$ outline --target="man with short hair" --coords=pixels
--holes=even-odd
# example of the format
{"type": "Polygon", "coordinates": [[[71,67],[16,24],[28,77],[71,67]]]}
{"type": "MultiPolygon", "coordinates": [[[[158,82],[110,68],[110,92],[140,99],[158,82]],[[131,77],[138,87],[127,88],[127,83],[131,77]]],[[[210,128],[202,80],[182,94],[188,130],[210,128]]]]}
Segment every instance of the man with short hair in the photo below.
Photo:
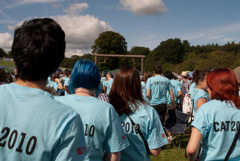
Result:
{"type": "Polygon", "coordinates": [[[147,82],[146,87],[147,91],[146,96],[148,97],[150,101],[150,105],[154,107],[158,113],[159,114],[162,125],[164,125],[165,116],[167,108],[167,91],[169,91],[171,97],[172,103],[173,105],[171,106],[175,109],[174,97],[171,84],[169,80],[161,75],[162,71],[162,67],[160,65],[156,65],[153,70],[154,74],[154,76],[148,79],[147,82]]]}
{"type": "Polygon", "coordinates": [[[31,161],[35,160],[48,161],[52,160],[57,161],[63,161],[67,160],[76,161],[83,160],[87,152],[85,142],[82,122],[80,116],[69,106],[63,104],[55,100],[52,95],[45,91],[48,76],[57,69],[64,58],[65,46],[65,36],[64,32],[58,24],[54,20],[47,18],[42,19],[36,19],[24,22],[23,25],[15,30],[14,38],[12,48],[12,53],[17,71],[17,78],[15,82],[7,85],[0,85],[0,139],[0,160],[3,161],[7,160],[11,161],[18,160],[31,161]]]}

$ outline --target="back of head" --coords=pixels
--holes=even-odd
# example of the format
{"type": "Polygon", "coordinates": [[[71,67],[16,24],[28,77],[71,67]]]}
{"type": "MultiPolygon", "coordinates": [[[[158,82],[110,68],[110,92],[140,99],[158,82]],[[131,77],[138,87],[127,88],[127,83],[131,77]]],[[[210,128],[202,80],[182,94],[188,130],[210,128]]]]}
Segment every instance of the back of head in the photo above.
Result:
{"type": "Polygon", "coordinates": [[[211,93],[210,95],[211,99],[215,99],[223,101],[231,102],[231,100],[238,109],[240,105],[239,90],[238,82],[236,77],[232,70],[228,68],[218,68],[220,69],[216,69],[208,73],[207,78],[207,83],[209,90],[210,88],[211,93]]]}
{"type": "Polygon", "coordinates": [[[152,77],[151,72],[148,72],[144,73],[144,74],[141,79],[141,81],[144,81],[146,83],[149,77],[150,79],[151,75],[152,77]]]}
{"type": "Polygon", "coordinates": [[[164,77],[168,78],[170,81],[173,77],[173,76],[172,72],[168,71],[167,70],[164,74],[164,77]]]}
{"type": "Polygon", "coordinates": [[[153,70],[155,73],[156,74],[161,74],[162,73],[162,69],[161,65],[156,65],[153,69],[153,70]]]}
{"type": "Polygon", "coordinates": [[[99,91],[100,79],[99,71],[97,67],[92,61],[88,60],[80,60],[75,63],[75,64],[71,74],[70,83],[71,92],[74,93],[76,88],[84,88],[90,90],[95,90],[96,94],[99,91]]]}
{"type": "Polygon", "coordinates": [[[64,58],[65,46],[65,33],[57,23],[53,20],[48,18],[42,19],[34,19],[30,21],[24,21],[23,25],[15,30],[14,38],[12,48],[12,55],[14,59],[16,65],[17,71],[17,77],[23,80],[30,81],[37,81],[42,79],[46,79],[52,73],[57,70],[57,69],[64,58]]]}
{"type": "Polygon", "coordinates": [[[205,80],[205,78],[208,74],[210,71],[208,70],[196,70],[195,72],[194,70],[193,77],[193,82],[195,82],[198,86],[199,81],[201,81],[205,80]]]}
{"type": "Polygon", "coordinates": [[[0,82],[6,82],[7,81],[7,77],[6,73],[4,69],[0,68],[0,82]]]}
{"type": "Polygon", "coordinates": [[[144,102],[142,95],[141,87],[140,76],[136,68],[130,65],[126,65],[119,69],[114,79],[109,96],[110,100],[110,102],[114,107],[118,113],[120,115],[124,113],[128,114],[132,111],[131,110],[129,106],[129,103],[132,104],[136,105],[138,101],[143,102],[144,102]]]}

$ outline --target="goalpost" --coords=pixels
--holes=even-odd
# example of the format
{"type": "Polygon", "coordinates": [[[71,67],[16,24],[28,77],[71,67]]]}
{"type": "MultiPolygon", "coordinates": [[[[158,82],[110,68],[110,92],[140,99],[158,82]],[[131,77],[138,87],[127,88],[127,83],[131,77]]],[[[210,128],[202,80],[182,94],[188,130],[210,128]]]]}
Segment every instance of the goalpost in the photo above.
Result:
{"type": "Polygon", "coordinates": [[[144,62],[145,55],[120,55],[106,54],[93,54],[95,58],[95,62],[96,66],[98,62],[97,58],[100,57],[112,57],[127,58],[141,58],[141,73],[143,76],[144,62]]]}

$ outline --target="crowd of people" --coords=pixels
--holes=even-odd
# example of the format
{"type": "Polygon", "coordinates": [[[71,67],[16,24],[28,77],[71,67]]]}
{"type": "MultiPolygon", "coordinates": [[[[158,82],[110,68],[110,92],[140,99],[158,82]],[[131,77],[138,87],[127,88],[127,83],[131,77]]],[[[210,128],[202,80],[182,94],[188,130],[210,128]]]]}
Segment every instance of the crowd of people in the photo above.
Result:
{"type": "MultiPolygon", "coordinates": [[[[156,65],[152,72],[146,72],[142,77],[134,66],[128,65],[121,67],[114,77],[109,73],[100,73],[96,65],[90,60],[78,60],[72,70],[58,70],[60,64],[64,58],[65,46],[65,34],[61,27],[53,20],[48,18],[28,20],[15,30],[14,39],[12,47],[12,54],[16,67],[16,74],[11,84],[4,70],[0,69],[0,160],[22,160],[27,161],[37,160],[41,161],[56,160],[63,161],[67,160],[76,161],[82,160],[97,161],[105,160],[110,161],[150,161],[150,156],[159,156],[162,147],[171,141],[171,133],[164,129],[165,122],[168,118],[168,110],[175,110],[182,111],[184,99],[190,97],[192,104],[192,114],[194,118],[191,130],[191,136],[186,151],[188,160],[195,161],[198,155],[200,160],[223,160],[227,153],[240,126],[240,113],[239,82],[231,69],[227,68],[216,69],[212,71],[206,70],[196,70],[192,78],[184,71],[178,76],[167,70],[163,75],[161,65],[156,65]]],[[[237,143],[230,156],[230,160],[240,160],[240,154],[238,150],[240,146],[238,138],[237,143]]]]}

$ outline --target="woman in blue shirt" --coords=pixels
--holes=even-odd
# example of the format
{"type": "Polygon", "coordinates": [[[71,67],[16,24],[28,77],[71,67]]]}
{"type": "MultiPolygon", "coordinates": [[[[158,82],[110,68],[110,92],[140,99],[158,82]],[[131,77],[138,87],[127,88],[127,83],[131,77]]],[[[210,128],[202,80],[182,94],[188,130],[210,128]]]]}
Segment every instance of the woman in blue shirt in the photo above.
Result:
{"type": "Polygon", "coordinates": [[[104,156],[111,161],[117,161],[120,159],[121,151],[126,148],[129,144],[125,134],[121,126],[121,124],[117,114],[112,105],[106,102],[100,100],[93,96],[99,91],[100,78],[99,71],[96,65],[92,61],[88,60],[78,60],[74,66],[71,76],[70,81],[71,95],[55,97],[58,101],[71,106],[76,112],[80,114],[83,123],[86,143],[88,154],[84,159],[84,161],[102,161],[104,156]]]}
{"type": "MultiPolygon", "coordinates": [[[[239,109],[240,105],[240,99],[238,94],[238,90],[239,86],[235,75],[231,69],[227,68],[221,68],[210,72],[207,76],[207,84],[210,97],[211,101],[208,102],[201,106],[198,111],[196,117],[192,123],[192,132],[187,148],[187,155],[189,160],[193,161],[195,160],[199,150],[199,146],[202,141],[202,145],[200,155],[200,160],[224,160],[225,157],[233,141],[234,137],[239,129],[240,111],[239,109]]],[[[238,140],[230,156],[229,160],[240,160],[240,137],[238,140]]]]}
{"type": "Polygon", "coordinates": [[[193,109],[194,117],[196,117],[197,111],[202,105],[210,100],[209,97],[209,95],[207,91],[207,86],[206,79],[207,75],[209,72],[209,70],[196,70],[193,75],[194,75],[194,80],[196,84],[196,87],[191,94],[191,100],[193,109]]]}
{"type": "Polygon", "coordinates": [[[116,75],[109,95],[110,101],[119,115],[124,131],[125,130],[128,139],[131,145],[125,149],[121,153],[121,161],[150,161],[149,155],[158,156],[163,145],[168,144],[168,142],[161,123],[158,114],[154,108],[146,104],[142,96],[140,78],[138,71],[132,66],[128,65],[123,67],[118,71],[116,75]],[[138,132],[134,128],[133,122],[139,125],[141,131],[148,145],[150,150],[150,155],[148,153],[143,140],[138,132]],[[131,118],[133,121],[132,123],[131,118]]]}

